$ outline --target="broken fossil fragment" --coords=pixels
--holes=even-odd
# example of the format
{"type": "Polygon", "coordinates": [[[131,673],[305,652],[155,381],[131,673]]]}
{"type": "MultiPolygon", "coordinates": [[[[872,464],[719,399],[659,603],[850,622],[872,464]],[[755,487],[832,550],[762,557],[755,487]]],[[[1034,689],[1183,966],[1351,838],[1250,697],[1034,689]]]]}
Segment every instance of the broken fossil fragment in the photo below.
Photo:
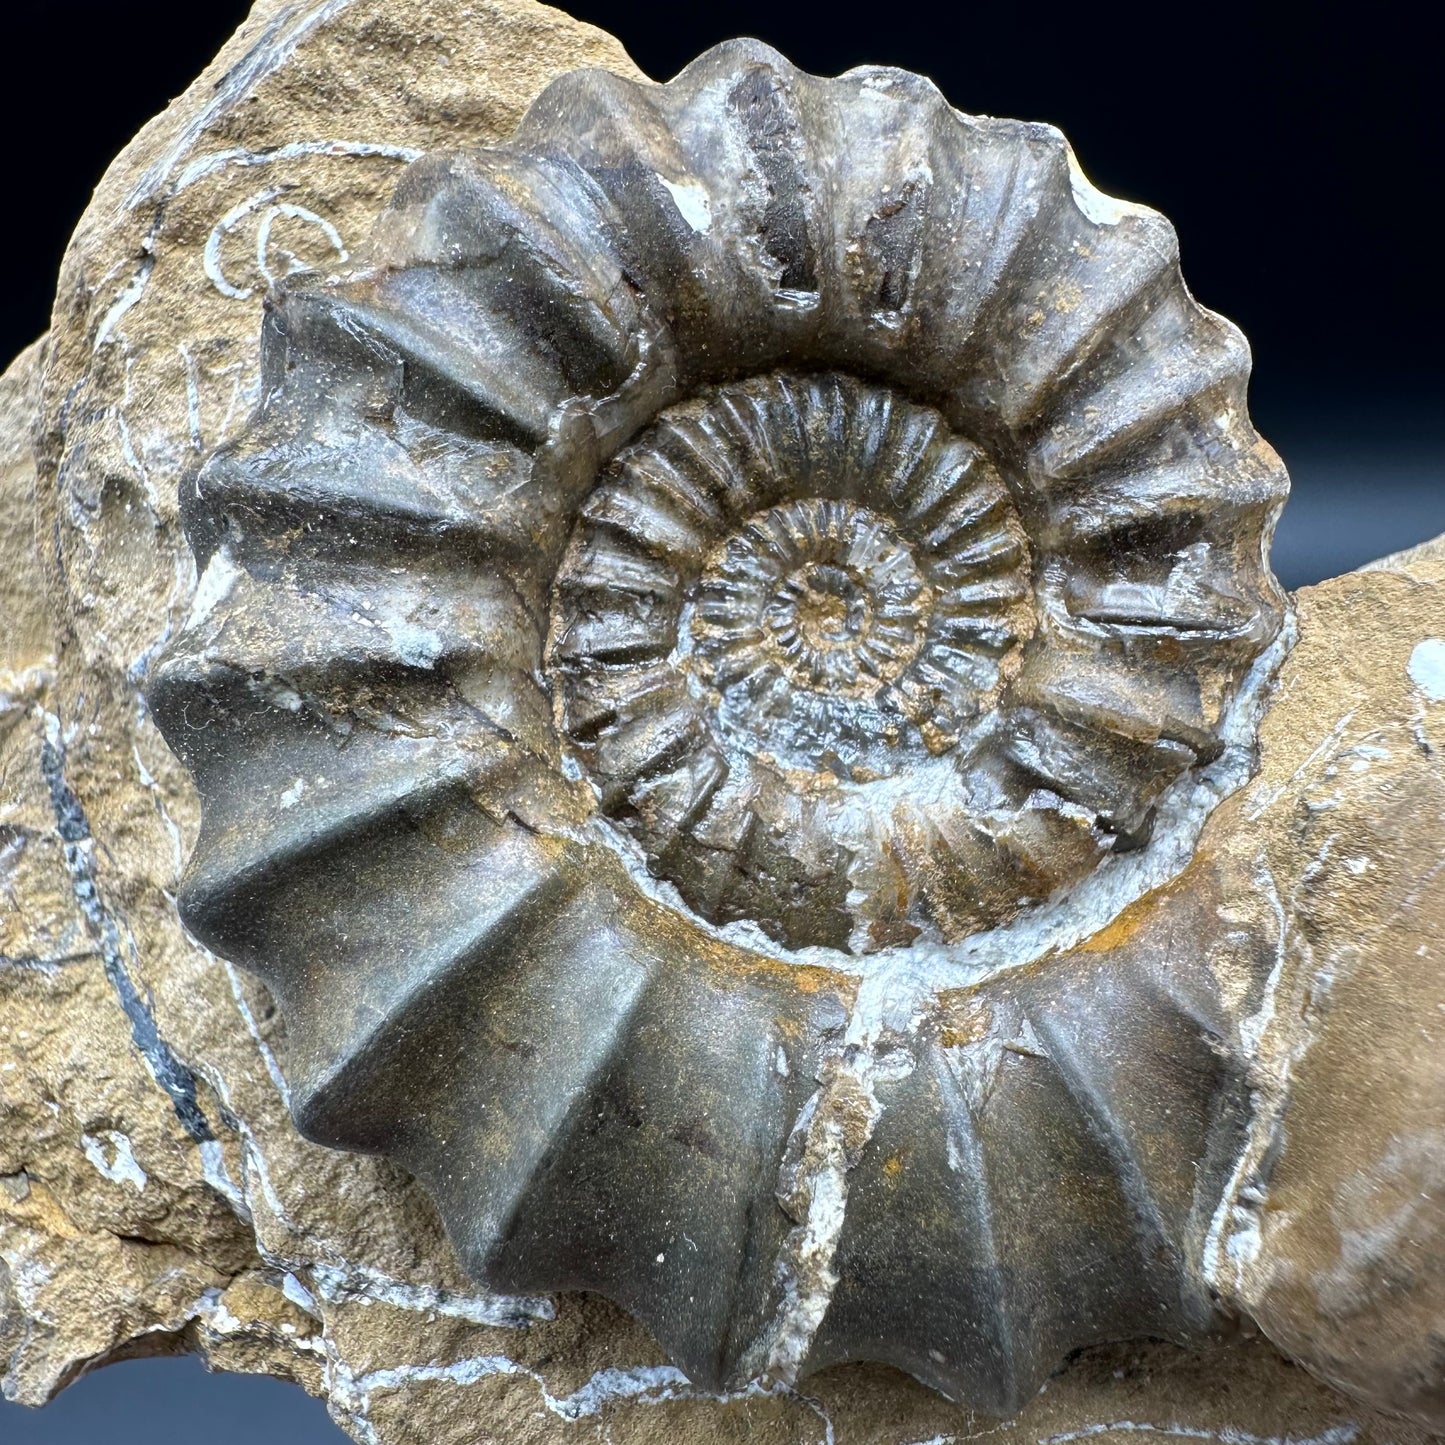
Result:
{"type": "Polygon", "coordinates": [[[1185,291],[1168,222],[1095,193],[1051,128],[960,116],[921,78],[877,68],[819,81],[758,44],[719,46],[664,87],[578,70],[541,94],[506,147],[434,155],[411,165],[376,227],[370,268],[343,280],[294,279],[277,289],[262,339],[262,402],[250,426],[187,483],[181,509],[201,577],[190,616],[149,689],[156,720],[198,784],[205,815],[181,903],[196,936],[268,981],[289,1023],[291,1107],[310,1138],[397,1159],[432,1191],[466,1265],[492,1288],[598,1290],[640,1317],[693,1380],[712,1388],[859,1359],[890,1362],[979,1409],[1013,1411],[1071,1351],[1119,1337],[1197,1338],[1219,1322],[1204,1270],[1251,1111],[1247,1029],[1271,973],[1264,949],[1223,978],[1215,961],[1137,949],[1052,960],[1182,869],[1208,810],[1247,778],[1260,697],[1290,635],[1264,553],[1287,479],[1246,418],[1247,346],[1185,291]]]}

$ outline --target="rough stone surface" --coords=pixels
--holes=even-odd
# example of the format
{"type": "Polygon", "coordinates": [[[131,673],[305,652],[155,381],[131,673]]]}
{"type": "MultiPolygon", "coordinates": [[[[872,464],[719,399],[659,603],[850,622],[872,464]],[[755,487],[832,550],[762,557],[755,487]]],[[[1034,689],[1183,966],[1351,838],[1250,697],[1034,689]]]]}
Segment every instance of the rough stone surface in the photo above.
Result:
{"type": "Polygon", "coordinates": [[[693,1393],[637,1325],[595,1298],[521,1301],[483,1295],[461,1275],[422,1192],[390,1165],[305,1144],[286,1117],[282,1028],[262,988],[199,949],[179,928],[172,898],[198,822],[195,799],[139,701],[149,663],[184,608],[195,579],[175,520],[176,485],[201,452],[235,431],[252,401],[264,279],[298,263],[339,268],[412,151],[502,137],[548,78],[581,63],[635,73],[615,41],[523,0],[467,7],[330,0],[304,7],[264,3],[203,78],[121,156],[103,183],[66,259],[49,348],[31,348],[0,382],[0,906],[0,1348],[7,1396],[38,1405],[87,1368],[135,1353],[199,1350],[214,1367],[267,1371],[324,1395],[340,1424],[367,1443],[684,1439],[875,1442],[1171,1437],[1412,1443],[1445,1426],[1444,992],[1438,942],[1445,913],[1445,573],[1436,544],[1299,595],[1299,635],[1261,729],[1261,773],[1212,817],[1192,866],[1083,946],[1104,967],[1124,949],[1207,950],[1227,984],[1232,937],[1270,938],[1277,955],[1258,1035],[1253,1138],[1219,1214],[1207,1265],[1240,1333],[1196,1353],[1145,1343],[1078,1357],[1011,1423],[974,1418],[892,1371],[850,1365],[812,1379],[804,1392],[757,1389],[722,1401],[693,1393]]]}

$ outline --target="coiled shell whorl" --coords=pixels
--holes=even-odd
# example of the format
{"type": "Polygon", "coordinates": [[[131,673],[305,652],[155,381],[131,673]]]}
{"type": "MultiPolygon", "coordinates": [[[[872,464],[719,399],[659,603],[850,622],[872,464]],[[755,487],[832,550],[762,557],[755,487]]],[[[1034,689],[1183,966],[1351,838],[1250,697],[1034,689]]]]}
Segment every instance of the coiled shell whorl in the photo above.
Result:
{"type": "Polygon", "coordinates": [[[814,79],[757,43],[713,49],[666,86],[581,70],[547,88],[506,147],[433,156],[412,164],[374,234],[371,269],[343,278],[291,277],[267,306],[261,406],[242,438],[210,458],[181,500],[201,576],[192,612],[151,689],[156,720],[199,784],[205,813],[181,908],[202,941],[266,978],[286,1015],[297,1122],[320,1142],[393,1155],[432,1189],[467,1265],[493,1288],[600,1290],[639,1315],[691,1377],[711,1387],[861,1358],[891,1362],[980,1409],[1015,1409],[1071,1349],[1136,1333],[1187,1339],[1214,1319],[1199,1263],[1246,1097],[1236,997],[1153,952],[1067,952],[1182,865],[1208,805],[1241,780],[1251,694],[1284,615],[1265,555],[1287,479],[1247,421],[1245,341],[1185,291],[1168,222],[1093,191],[1052,128],[959,115],[922,78],[882,68],[814,79]]]}

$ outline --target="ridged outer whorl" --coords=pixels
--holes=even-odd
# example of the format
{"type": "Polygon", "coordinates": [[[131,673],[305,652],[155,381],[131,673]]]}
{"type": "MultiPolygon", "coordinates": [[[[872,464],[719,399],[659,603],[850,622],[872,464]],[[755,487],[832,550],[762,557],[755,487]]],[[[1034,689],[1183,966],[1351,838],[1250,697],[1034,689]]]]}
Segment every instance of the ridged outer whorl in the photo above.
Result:
{"type": "Polygon", "coordinates": [[[1096,930],[1175,816],[1238,722],[1235,698],[1280,627],[1283,604],[1264,557],[1287,479],[1245,414],[1246,343],[1184,290],[1167,221],[1097,194],[1051,128],[956,114],[924,79],[878,68],[817,80],[756,43],[719,46],[663,87],[582,70],[550,86],[505,148],[431,156],[411,166],[375,232],[371,268],[342,280],[293,277],[270,300],[263,339],[263,402],[243,436],[206,462],[182,499],[200,579],[193,610],[151,690],[156,720],[199,784],[205,819],[181,897],[185,920],[207,945],[265,977],[286,1014],[297,1123],[317,1141],[394,1156],[433,1191],[468,1267],[494,1288],[599,1290],[639,1315],[692,1378],[711,1387],[858,1358],[889,1361],[983,1410],[1015,1409],[1072,1348],[1137,1333],[1186,1338],[1212,1322],[1198,1261],[1240,1125],[1239,1000],[1155,948],[1048,957],[1019,940],[1096,930]]]}

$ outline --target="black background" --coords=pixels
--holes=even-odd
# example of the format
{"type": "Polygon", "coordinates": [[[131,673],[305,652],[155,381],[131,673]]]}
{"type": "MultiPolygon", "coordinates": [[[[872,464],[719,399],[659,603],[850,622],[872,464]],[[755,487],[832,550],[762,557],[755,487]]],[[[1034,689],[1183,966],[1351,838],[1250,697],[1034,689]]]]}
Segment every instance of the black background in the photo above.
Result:
{"type": "MultiPolygon", "coordinates": [[[[1439,52],[1418,7],[1051,3],[929,6],[882,0],[867,10],[825,0],[739,0],[658,7],[626,0],[574,0],[572,12],[615,33],[647,73],[666,79],[708,44],[742,33],[763,37],[808,70],[826,74],[871,61],[928,73],[959,109],[1055,122],[1070,136],[1086,172],[1103,190],[1162,209],[1179,228],[1185,276],[1200,301],[1239,322],[1254,344],[1253,418],[1289,462],[1296,486],[1275,547],[1276,568],[1287,585],[1301,585],[1445,530],[1445,441],[1441,184],[1439,52]]],[[[96,181],[116,151],[201,70],[248,9],[236,0],[5,0],[0,113],[8,219],[0,229],[0,351],[9,356],[44,330],[60,255],[96,181]]],[[[129,1365],[85,1382],[48,1417],[0,1405],[0,1439],[7,1443],[102,1439],[79,1421],[142,1388],[216,1407],[191,1366],[129,1365]]],[[[298,1393],[295,1414],[265,1432],[278,1445],[341,1437],[298,1393]]],[[[123,1411],[107,1416],[103,1437],[117,1445],[128,1439],[123,1411]]],[[[189,1438],[179,1422],[173,1437],[150,1421],[147,1441],[189,1438]]],[[[251,1410],[271,1410],[278,1396],[253,1394],[251,1410]]]]}
{"type": "MultiPolygon", "coordinates": [[[[667,79],[705,46],[738,33],[765,38],[805,68],[824,74],[873,61],[928,73],[959,109],[1056,122],[1071,138],[1085,170],[1103,190],[1162,209],[1179,228],[1186,279],[1201,301],[1241,324],[1255,349],[1252,415],[1288,461],[1296,486],[1275,550],[1276,569],[1289,586],[1311,581],[1445,530],[1442,231],[1438,45],[1409,7],[1103,5],[1051,0],[948,6],[878,0],[870,10],[831,0],[734,0],[727,4],[576,0],[572,12],[615,33],[646,72],[667,79]]],[[[16,203],[0,234],[6,355],[43,331],[60,254],[96,180],[119,147],[198,72],[247,11],[239,0],[8,1],[6,84],[0,91],[7,181],[16,203]]]]}

